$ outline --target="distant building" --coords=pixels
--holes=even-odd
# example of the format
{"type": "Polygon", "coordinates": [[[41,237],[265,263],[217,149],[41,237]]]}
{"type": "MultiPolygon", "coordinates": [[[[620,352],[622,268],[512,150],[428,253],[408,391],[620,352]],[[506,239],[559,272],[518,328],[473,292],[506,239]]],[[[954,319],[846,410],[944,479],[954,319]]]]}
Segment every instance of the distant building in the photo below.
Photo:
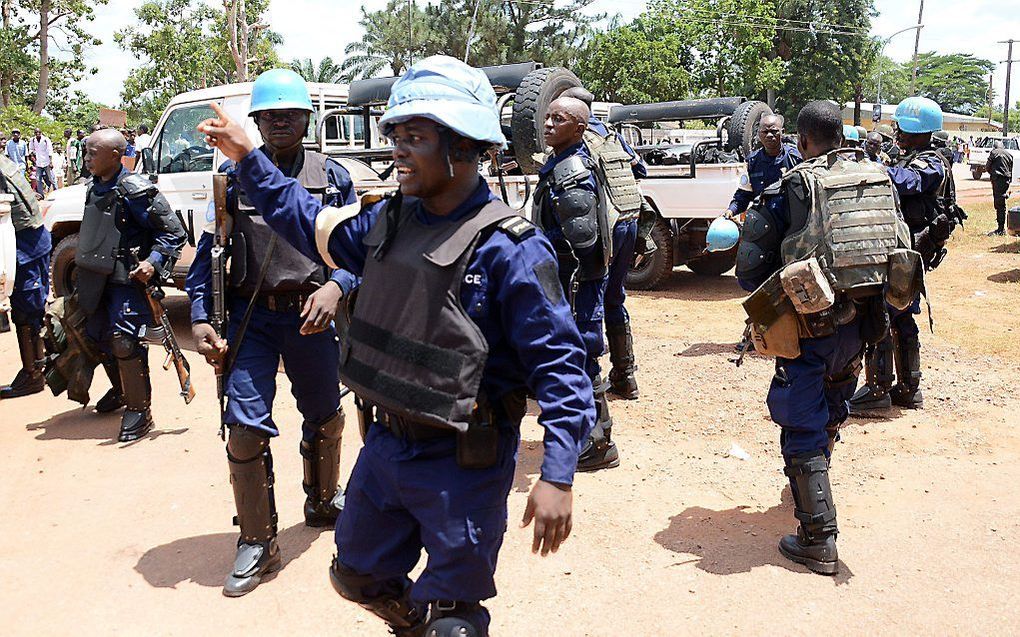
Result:
{"type": "MultiPolygon", "coordinates": [[[[971,116],[953,113],[944,113],[944,130],[961,133],[975,133],[979,132],[992,133],[1002,133],[1002,124],[994,121],[990,122],[985,118],[971,116]]],[[[872,103],[861,103],[861,124],[870,130],[876,125],[873,115],[876,105],[872,103]]],[[[893,124],[891,117],[895,111],[896,105],[885,104],[880,107],[881,119],[878,123],[893,124]]],[[[854,109],[854,102],[847,102],[842,111],[844,124],[853,125],[854,109]]]]}

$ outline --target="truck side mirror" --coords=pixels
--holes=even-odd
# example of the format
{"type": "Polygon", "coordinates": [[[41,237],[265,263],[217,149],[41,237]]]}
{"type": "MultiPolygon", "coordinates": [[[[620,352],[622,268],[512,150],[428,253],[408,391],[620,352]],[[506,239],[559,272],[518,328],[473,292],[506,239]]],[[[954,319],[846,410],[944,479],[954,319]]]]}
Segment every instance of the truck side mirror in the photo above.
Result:
{"type": "Polygon", "coordinates": [[[155,173],[155,164],[152,147],[146,147],[141,150],[142,169],[142,173],[147,174],[151,174],[155,173]]]}

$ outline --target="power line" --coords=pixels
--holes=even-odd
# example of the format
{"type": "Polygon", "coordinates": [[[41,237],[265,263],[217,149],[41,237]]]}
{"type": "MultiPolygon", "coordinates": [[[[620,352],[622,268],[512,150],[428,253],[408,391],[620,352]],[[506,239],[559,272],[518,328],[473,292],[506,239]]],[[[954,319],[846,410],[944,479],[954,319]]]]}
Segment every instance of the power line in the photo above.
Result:
{"type": "Polygon", "coordinates": [[[861,37],[864,33],[858,32],[828,30],[786,26],[773,24],[750,22],[741,22],[693,16],[689,15],[685,18],[689,21],[702,24],[717,24],[721,26],[742,27],[773,30],[780,29],[788,31],[843,36],[861,37]]]}
{"type": "Polygon", "coordinates": [[[707,14],[711,16],[719,15],[721,17],[735,17],[743,19],[773,21],[805,25],[807,25],[808,30],[818,31],[818,29],[812,27],[824,27],[835,30],[840,30],[865,32],[864,28],[851,25],[824,22],[812,20],[811,21],[797,20],[789,18],[783,18],[772,16],[765,16],[740,13],[721,13],[710,10],[690,8],[681,8],[679,13],[696,13],[707,14]]]}

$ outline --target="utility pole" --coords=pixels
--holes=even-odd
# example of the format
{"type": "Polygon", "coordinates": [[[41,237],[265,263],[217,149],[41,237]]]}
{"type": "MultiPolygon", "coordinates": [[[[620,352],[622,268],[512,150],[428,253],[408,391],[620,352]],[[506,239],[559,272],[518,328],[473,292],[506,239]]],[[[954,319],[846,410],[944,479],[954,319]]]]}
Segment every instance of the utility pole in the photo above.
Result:
{"type": "Polygon", "coordinates": [[[994,74],[990,74],[987,95],[988,117],[988,123],[990,126],[993,120],[994,100],[993,80],[994,74]]]}
{"type": "Polygon", "coordinates": [[[1006,66],[1005,90],[1004,99],[1003,132],[1004,136],[1008,136],[1010,131],[1009,124],[1010,92],[1011,69],[1013,61],[1012,56],[1013,44],[1016,40],[1010,39],[1008,40],[999,42],[1008,44],[1006,66]]]}
{"type": "Polygon", "coordinates": [[[919,44],[922,24],[924,5],[924,0],[920,0],[920,6],[917,24],[917,29],[915,37],[915,43],[912,66],[911,87],[910,91],[911,95],[916,95],[916,82],[918,67],[919,44]]]}

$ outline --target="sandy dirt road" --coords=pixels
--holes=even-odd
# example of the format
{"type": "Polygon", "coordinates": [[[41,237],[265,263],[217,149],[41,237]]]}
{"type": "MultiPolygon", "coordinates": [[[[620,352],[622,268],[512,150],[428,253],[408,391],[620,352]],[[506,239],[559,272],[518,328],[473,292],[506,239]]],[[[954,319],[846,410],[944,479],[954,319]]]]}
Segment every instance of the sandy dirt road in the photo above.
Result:
{"type": "MultiPolygon", "coordinates": [[[[751,356],[739,370],[728,361],[742,328],[741,293],[731,275],[707,279],[679,269],[663,291],[632,295],[642,400],[611,403],[623,462],[619,469],[576,478],[574,534],[558,555],[544,560],[529,554],[531,531],[517,528],[528,489],[538,477],[541,432],[532,416],[526,422],[498,579],[499,597],[491,601],[494,634],[583,636],[719,634],[1015,634],[1020,632],[1020,554],[1020,433],[1016,340],[1020,333],[1020,241],[983,237],[993,222],[985,182],[964,182],[973,220],[953,242],[950,259],[930,279],[937,320],[936,335],[922,334],[926,409],[885,420],[849,422],[834,456],[832,479],[839,513],[842,574],[833,578],[816,576],[782,558],[775,548],[779,535],[793,529],[792,507],[778,452],[778,429],[768,421],[764,400],[772,361],[751,356]],[[747,461],[727,455],[734,443],[748,453],[747,461]]],[[[152,352],[157,430],[136,444],[115,444],[119,415],[101,416],[46,394],[0,403],[0,501],[4,506],[0,576],[0,624],[5,635],[224,635],[321,634],[375,637],[387,632],[374,617],[335,596],[325,574],[333,549],[331,533],[308,530],[301,522],[299,418],[282,376],[276,416],[284,433],[274,444],[284,569],[244,599],[225,599],[219,591],[233,556],[232,502],[222,444],[218,438],[213,375],[194,352],[190,353],[199,395],[187,408],[176,394],[174,376],[160,370],[152,352]]],[[[19,364],[12,334],[0,337],[0,377],[12,378],[19,364]]],[[[341,470],[348,474],[359,447],[353,417],[349,416],[341,470]]],[[[182,328],[188,313],[184,297],[172,297],[169,310],[182,328]]],[[[102,379],[95,384],[93,401],[107,388],[102,379]]]]}

